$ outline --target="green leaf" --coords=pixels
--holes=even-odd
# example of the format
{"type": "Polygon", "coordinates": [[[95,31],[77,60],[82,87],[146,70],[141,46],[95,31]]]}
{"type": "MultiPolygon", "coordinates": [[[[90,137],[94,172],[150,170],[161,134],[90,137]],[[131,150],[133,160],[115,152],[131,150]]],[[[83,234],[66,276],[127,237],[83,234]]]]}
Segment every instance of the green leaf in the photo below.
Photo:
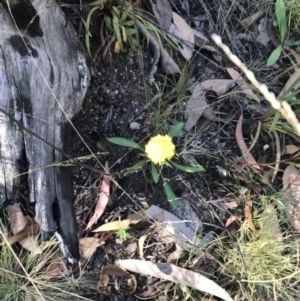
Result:
{"type": "Polygon", "coordinates": [[[174,126],[172,128],[169,133],[169,134],[172,138],[177,136],[181,131],[184,125],[184,124],[185,123],[182,122],[178,123],[174,126]]]}
{"type": "Polygon", "coordinates": [[[121,20],[124,25],[124,23],[123,22],[128,18],[129,14],[131,11],[132,10],[128,8],[122,11],[122,15],[121,20]]]}
{"type": "Polygon", "coordinates": [[[292,42],[291,46],[300,46],[300,41],[294,41],[296,42],[292,42]]]}
{"type": "Polygon", "coordinates": [[[287,25],[286,8],[283,0],[276,0],[275,7],[275,12],[277,21],[279,28],[281,44],[283,44],[285,37],[287,29],[287,25]]]}
{"type": "Polygon", "coordinates": [[[133,26],[134,25],[134,21],[133,20],[129,20],[125,22],[122,24],[125,26],[133,26]]]}
{"type": "Polygon", "coordinates": [[[277,125],[280,117],[281,117],[281,113],[278,111],[276,111],[275,115],[270,128],[269,131],[269,133],[273,131],[274,131],[275,126],[277,125]]]}
{"type": "Polygon", "coordinates": [[[109,16],[105,15],[104,17],[105,23],[108,29],[113,32],[112,20],[109,16]]]}
{"type": "Polygon", "coordinates": [[[91,18],[93,14],[96,10],[100,9],[100,7],[95,7],[91,9],[87,17],[86,25],[85,40],[87,50],[90,57],[91,57],[90,42],[90,33],[89,29],[90,27],[91,18]]]}
{"type": "Polygon", "coordinates": [[[127,36],[130,36],[136,34],[136,30],[132,28],[126,28],[126,32],[127,36]]]}
{"type": "Polygon", "coordinates": [[[117,15],[115,14],[117,13],[113,13],[113,24],[114,32],[116,36],[118,44],[119,44],[121,51],[123,48],[123,43],[121,35],[119,19],[117,15]]]}
{"type": "Polygon", "coordinates": [[[164,161],[163,164],[164,165],[169,166],[167,167],[173,168],[173,167],[168,161],[164,161]]]}
{"type": "Polygon", "coordinates": [[[282,45],[279,45],[271,54],[267,62],[267,67],[269,67],[273,65],[279,58],[281,54],[282,50],[282,45]]]}
{"type": "Polygon", "coordinates": [[[144,151],[142,147],[137,143],[130,140],[124,139],[126,138],[117,137],[113,137],[111,138],[107,138],[108,141],[114,144],[125,147],[139,149],[143,151],[144,151]]]}
{"type": "Polygon", "coordinates": [[[294,95],[297,95],[298,93],[298,91],[293,91],[295,92],[291,93],[294,89],[296,85],[298,85],[300,81],[300,77],[296,79],[289,87],[280,98],[279,100],[285,100],[285,98],[290,97],[294,95]]]}
{"type": "Polygon", "coordinates": [[[158,183],[159,176],[158,173],[156,166],[152,163],[151,164],[151,169],[153,181],[156,183],[158,183]]]}
{"type": "Polygon", "coordinates": [[[171,160],[171,164],[178,169],[183,171],[186,172],[191,173],[200,172],[204,172],[205,170],[202,165],[194,166],[186,166],[178,164],[172,161],[171,160]]]}
{"type": "Polygon", "coordinates": [[[141,168],[145,162],[145,160],[140,160],[142,161],[139,161],[133,165],[129,168],[129,171],[135,171],[141,168]]]}
{"type": "Polygon", "coordinates": [[[177,208],[178,203],[177,198],[173,190],[169,184],[163,179],[163,184],[164,190],[168,200],[169,201],[173,209],[177,208]]]}

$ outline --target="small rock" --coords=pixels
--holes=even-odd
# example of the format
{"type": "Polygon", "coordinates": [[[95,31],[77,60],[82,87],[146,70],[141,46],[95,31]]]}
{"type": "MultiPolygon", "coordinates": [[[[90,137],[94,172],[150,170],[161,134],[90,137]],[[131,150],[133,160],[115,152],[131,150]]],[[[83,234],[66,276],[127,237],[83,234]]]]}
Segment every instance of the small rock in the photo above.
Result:
{"type": "Polygon", "coordinates": [[[130,124],[130,129],[133,130],[139,130],[141,126],[138,122],[133,122],[131,123],[130,124]]]}
{"type": "Polygon", "coordinates": [[[201,232],[203,228],[203,227],[202,223],[197,214],[192,207],[189,200],[185,197],[184,196],[180,198],[179,197],[177,207],[172,209],[171,212],[177,216],[179,218],[186,221],[185,225],[190,228],[196,232],[201,232]]]}

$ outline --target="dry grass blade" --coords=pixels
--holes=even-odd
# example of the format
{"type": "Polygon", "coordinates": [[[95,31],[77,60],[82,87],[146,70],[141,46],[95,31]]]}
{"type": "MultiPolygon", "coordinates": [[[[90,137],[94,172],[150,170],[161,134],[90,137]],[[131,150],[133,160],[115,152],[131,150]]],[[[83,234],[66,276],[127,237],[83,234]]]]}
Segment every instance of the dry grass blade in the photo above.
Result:
{"type": "Polygon", "coordinates": [[[266,11],[263,9],[262,9],[257,12],[253,14],[241,21],[241,24],[246,27],[248,27],[258,20],[259,19],[265,14],[266,14],[266,11]]]}
{"type": "Polygon", "coordinates": [[[300,85],[300,80],[299,82],[300,74],[300,68],[298,68],[291,76],[287,82],[286,83],[282,90],[278,96],[278,100],[284,97],[286,100],[292,92],[293,94],[293,91],[299,89],[300,85]],[[287,91],[296,83],[296,85],[295,85],[288,94],[287,91]],[[297,81],[297,83],[295,82],[297,81]]]}
{"type": "Polygon", "coordinates": [[[294,129],[296,133],[300,136],[300,124],[297,118],[290,105],[285,101],[280,102],[273,93],[269,91],[267,86],[258,82],[254,75],[254,73],[247,68],[245,64],[243,64],[239,58],[230,51],[229,47],[222,43],[222,38],[214,33],[211,37],[218,46],[222,48],[225,53],[232,62],[242,70],[249,80],[260,92],[265,98],[271,104],[274,109],[279,111],[283,116],[291,125],[294,129]]]}
{"type": "Polygon", "coordinates": [[[235,135],[236,137],[237,143],[242,154],[244,158],[247,162],[248,164],[257,169],[260,170],[260,166],[249,151],[249,150],[244,140],[242,132],[242,128],[243,116],[242,113],[237,124],[235,135]]]}
{"type": "Polygon", "coordinates": [[[131,259],[126,260],[119,260],[115,263],[123,268],[132,272],[153,277],[155,277],[170,281],[191,287],[195,289],[218,297],[226,301],[233,301],[233,300],[228,293],[213,281],[198,273],[181,268],[171,264],[163,263],[159,263],[155,264],[151,262],[147,261],[143,261],[131,259]]]}

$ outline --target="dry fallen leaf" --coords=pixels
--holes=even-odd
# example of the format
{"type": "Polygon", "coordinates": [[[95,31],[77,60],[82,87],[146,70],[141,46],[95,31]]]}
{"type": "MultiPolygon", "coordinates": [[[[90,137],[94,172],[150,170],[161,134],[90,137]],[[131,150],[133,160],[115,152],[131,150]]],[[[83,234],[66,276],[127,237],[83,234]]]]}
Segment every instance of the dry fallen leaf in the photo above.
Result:
{"type": "Polygon", "coordinates": [[[92,231],[93,232],[102,232],[115,231],[121,229],[127,228],[131,225],[129,224],[136,224],[140,222],[140,220],[132,219],[127,219],[123,220],[118,220],[114,221],[104,224],[92,231]]]}
{"type": "MultiPolygon", "coordinates": [[[[98,198],[94,213],[92,217],[88,223],[85,230],[89,229],[93,224],[95,224],[102,215],[108,203],[109,198],[110,180],[110,176],[108,175],[104,175],[103,178],[101,185],[100,185],[98,198]]],[[[108,173],[109,168],[107,160],[105,163],[105,169],[108,173]]]]}
{"type": "Polygon", "coordinates": [[[282,178],[283,184],[283,192],[282,203],[284,204],[286,211],[287,219],[296,232],[300,233],[300,172],[297,168],[290,164],[285,170],[282,178]]]}
{"type": "Polygon", "coordinates": [[[197,84],[194,89],[192,95],[187,102],[185,110],[185,115],[187,118],[187,120],[184,127],[185,131],[189,132],[196,124],[198,120],[201,116],[208,105],[207,104],[205,96],[205,91],[202,89],[200,84],[197,84]]]}
{"type": "Polygon", "coordinates": [[[152,1],[151,1],[153,12],[159,24],[163,30],[168,31],[171,25],[172,19],[172,11],[171,6],[168,0],[157,0],[155,5],[152,1]]]}
{"type": "Polygon", "coordinates": [[[257,12],[242,20],[241,23],[243,26],[248,27],[258,20],[259,19],[265,14],[266,14],[266,11],[263,9],[262,9],[257,12]]]}
{"type": "Polygon", "coordinates": [[[31,237],[36,235],[39,231],[39,225],[34,221],[36,220],[28,220],[28,222],[26,226],[20,231],[7,239],[8,243],[11,245],[16,244],[14,243],[19,242],[28,237],[31,237]]]}
{"type": "Polygon", "coordinates": [[[285,148],[284,154],[293,154],[299,151],[300,149],[300,147],[293,145],[286,145],[285,148]]]}
{"type": "Polygon", "coordinates": [[[179,67],[175,62],[171,56],[169,54],[163,47],[162,45],[159,45],[161,62],[162,67],[164,71],[168,74],[181,74],[181,71],[179,67]]]}
{"type": "Polygon", "coordinates": [[[235,134],[238,146],[244,158],[250,166],[251,166],[259,170],[261,169],[259,165],[254,158],[250,152],[244,140],[242,132],[242,128],[243,116],[242,113],[237,124],[236,130],[235,134]]]}
{"type": "Polygon", "coordinates": [[[193,30],[186,22],[182,17],[177,14],[178,13],[173,12],[172,15],[172,22],[170,27],[168,31],[169,33],[168,35],[179,48],[180,51],[182,55],[186,60],[190,60],[193,54],[194,46],[194,34],[193,30]]]}
{"type": "Polygon", "coordinates": [[[171,264],[165,263],[159,263],[155,264],[151,262],[147,261],[143,261],[131,259],[125,260],[117,260],[116,264],[123,268],[132,272],[153,277],[159,278],[177,283],[191,287],[195,289],[218,297],[226,301],[234,301],[227,292],[213,281],[198,273],[181,268],[171,264]]]}
{"type": "Polygon", "coordinates": [[[159,294],[161,294],[164,292],[166,295],[171,284],[169,281],[157,281],[156,283],[150,284],[146,286],[143,290],[135,293],[135,297],[144,300],[152,299],[159,294]]]}
{"type": "Polygon", "coordinates": [[[202,49],[204,49],[217,54],[218,52],[211,42],[208,39],[203,33],[197,30],[193,29],[194,35],[195,45],[196,45],[202,49]]]}
{"type": "Polygon", "coordinates": [[[82,264],[86,264],[91,258],[97,249],[97,248],[103,244],[103,240],[101,238],[91,237],[85,237],[79,239],[79,249],[81,258],[81,262],[82,264]]]}
{"type": "Polygon", "coordinates": [[[149,39],[149,42],[152,48],[153,54],[153,61],[149,76],[149,79],[150,83],[154,82],[154,76],[157,71],[157,65],[160,59],[161,54],[160,53],[160,44],[155,36],[156,35],[147,29],[145,27],[141,22],[137,21],[136,23],[137,29],[138,27],[139,32],[145,36],[145,38],[149,39]]]}
{"type": "Polygon", "coordinates": [[[146,217],[151,218],[160,223],[161,227],[165,230],[161,234],[162,237],[163,235],[167,241],[169,237],[173,241],[188,241],[192,244],[196,243],[197,237],[195,232],[191,228],[187,227],[183,221],[173,214],[154,205],[153,205],[148,209],[146,211],[146,217]]]}
{"type": "Polygon", "coordinates": [[[53,280],[68,276],[72,273],[71,272],[67,267],[67,257],[66,259],[61,251],[59,251],[54,257],[51,261],[49,265],[47,267],[44,275],[47,279],[52,280],[53,280]]]}
{"type": "Polygon", "coordinates": [[[135,292],[137,288],[137,282],[135,276],[130,274],[125,270],[119,266],[117,265],[107,265],[102,268],[100,274],[100,279],[97,287],[102,286],[103,282],[103,277],[105,280],[106,276],[107,276],[126,277],[124,278],[130,279],[132,283],[131,292],[128,292],[128,294],[131,294],[135,292]]]}
{"type": "Polygon", "coordinates": [[[260,231],[256,229],[253,223],[251,208],[252,208],[252,203],[251,201],[247,201],[245,204],[244,212],[245,216],[245,220],[246,220],[250,229],[256,234],[260,233],[258,232],[260,231]]]}
{"type": "Polygon", "coordinates": [[[209,91],[213,91],[219,96],[220,96],[226,93],[234,86],[236,81],[232,79],[233,80],[223,79],[210,79],[200,83],[200,87],[204,90],[209,91]]]}
{"type": "Polygon", "coordinates": [[[240,74],[239,72],[232,68],[226,68],[227,71],[233,80],[235,80],[239,87],[241,88],[242,92],[246,94],[259,103],[260,103],[260,99],[258,97],[252,90],[240,74]]]}
{"type": "MultiPolygon", "coordinates": [[[[10,224],[12,232],[14,235],[18,233],[24,229],[27,225],[29,222],[29,218],[25,217],[21,209],[19,204],[15,203],[14,205],[10,205],[6,207],[7,212],[9,217],[10,224]]],[[[38,247],[38,243],[36,237],[30,236],[27,237],[19,241],[20,245],[27,250],[32,251],[37,249],[38,247]]]]}
{"type": "Polygon", "coordinates": [[[271,39],[268,28],[268,18],[266,17],[264,18],[262,18],[258,26],[258,31],[259,33],[257,37],[256,36],[256,41],[261,44],[265,46],[267,46],[271,40],[271,39]]]}
{"type": "Polygon", "coordinates": [[[298,67],[299,67],[300,63],[300,57],[299,53],[294,50],[293,48],[287,46],[283,47],[286,48],[284,49],[290,52],[290,53],[294,58],[296,62],[298,67]]]}

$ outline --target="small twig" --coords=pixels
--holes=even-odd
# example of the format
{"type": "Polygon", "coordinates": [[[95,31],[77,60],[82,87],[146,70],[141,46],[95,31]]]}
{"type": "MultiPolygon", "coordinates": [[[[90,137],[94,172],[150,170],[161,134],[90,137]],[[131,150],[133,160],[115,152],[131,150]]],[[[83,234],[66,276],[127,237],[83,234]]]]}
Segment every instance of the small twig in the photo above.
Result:
{"type": "Polygon", "coordinates": [[[282,115],[290,124],[294,129],[296,133],[300,136],[300,124],[297,118],[290,105],[285,101],[280,101],[275,97],[274,93],[270,92],[265,84],[261,84],[256,78],[253,72],[248,69],[245,64],[241,62],[239,58],[231,52],[228,46],[222,43],[221,37],[215,34],[212,34],[211,38],[224,52],[228,57],[236,66],[240,68],[249,80],[265,98],[271,105],[274,109],[279,111],[282,115]]]}

